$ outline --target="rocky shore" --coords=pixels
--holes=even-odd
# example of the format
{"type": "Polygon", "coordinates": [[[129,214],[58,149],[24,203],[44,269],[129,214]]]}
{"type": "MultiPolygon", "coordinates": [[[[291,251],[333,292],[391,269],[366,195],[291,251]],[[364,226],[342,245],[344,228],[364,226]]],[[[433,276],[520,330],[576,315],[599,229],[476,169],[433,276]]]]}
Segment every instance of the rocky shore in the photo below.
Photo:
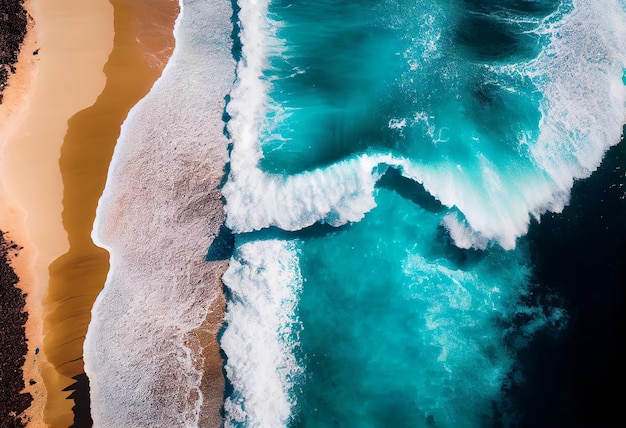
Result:
{"type": "Polygon", "coordinates": [[[0,231],[0,427],[24,427],[26,422],[20,415],[30,406],[33,397],[27,393],[21,393],[24,388],[23,373],[22,369],[24,364],[27,351],[24,326],[28,316],[24,311],[25,303],[25,296],[17,286],[19,279],[11,267],[11,259],[18,256],[19,245],[6,239],[4,233],[0,231]]]}
{"type": "MultiPolygon", "coordinates": [[[[11,260],[18,256],[19,245],[7,238],[4,232],[0,231],[0,427],[24,427],[27,422],[22,413],[30,406],[33,397],[29,394],[21,392],[24,390],[23,368],[27,351],[25,328],[28,315],[24,310],[25,304],[25,296],[17,286],[19,279],[11,265],[11,260]]],[[[0,104],[2,103],[4,90],[8,84],[9,76],[16,72],[16,65],[21,46],[27,31],[28,17],[23,0],[0,0],[0,104]]],[[[6,227],[0,223],[0,227],[6,227]]]]}
{"type": "Polygon", "coordinates": [[[9,75],[16,72],[15,64],[17,61],[19,52],[27,30],[28,16],[23,4],[25,0],[0,0],[0,103],[2,103],[3,96],[2,93],[7,84],[9,75]]]}
{"type": "MultiPolygon", "coordinates": [[[[22,414],[30,405],[33,399],[30,394],[22,392],[24,388],[23,366],[28,348],[26,344],[26,333],[25,326],[28,315],[24,310],[26,303],[25,296],[17,286],[19,279],[11,265],[11,259],[18,257],[19,245],[9,239],[4,232],[0,231],[0,426],[9,428],[26,426],[27,420],[22,414]]],[[[16,71],[17,58],[27,30],[28,14],[24,8],[24,0],[0,0],[0,104],[2,104],[3,92],[8,84],[9,76],[16,71]]]]}

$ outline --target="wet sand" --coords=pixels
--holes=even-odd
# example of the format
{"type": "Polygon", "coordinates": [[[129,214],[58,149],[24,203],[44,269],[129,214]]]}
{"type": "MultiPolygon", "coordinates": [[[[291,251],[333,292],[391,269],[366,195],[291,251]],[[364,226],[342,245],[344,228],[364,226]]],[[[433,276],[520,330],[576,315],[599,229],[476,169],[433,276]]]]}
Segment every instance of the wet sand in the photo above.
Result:
{"type": "Polygon", "coordinates": [[[222,120],[225,100],[234,76],[234,63],[227,37],[232,12],[230,2],[210,3],[186,1],[179,31],[181,50],[162,79],[142,102],[134,108],[116,148],[105,191],[99,203],[94,233],[97,242],[111,251],[111,268],[103,291],[95,304],[85,343],[85,367],[91,383],[92,417],[102,427],[202,426],[213,427],[222,425],[221,409],[224,395],[223,367],[217,337],[223,319],[224,307],[221,278],[228,260],[208,258],[207,252],[223,223],[224,211],[219,189],[228,155],[222,120]],[[223,30],[218,36],[211,33],[216,27],[223,30]],[[214,89],[202,91],[204,85],[214,89]]]}
{"type": "MultiPolygon", "coordinates": [[[[44,346],[49,360],[62,380],[74,379],[84,373],[82,354],[84,338],[91,318],[91,308],[105,281],[109,267],[109,254],[92,243],[91,235],[97,204],[105,185],[109,163],[123,122],[131,107],[147,94],[155,80],[159,77],[173,49],[174,43],[172,32],[175,19],[178,14],[178,2],[171,0],[113,0],[115,34],[112,52],[104,68],[106,85],[94,104],[76,114],[69,120],[59,162],[63,183],[63,225],[68,234],[69,250],[51,263],[49,292],[43,305],[49,310],[44,323],[45,339],[44,346]]],[[[81,402],[88,404],[88,385],[84,382],[70,388],[75,390],[74,396],[82,398],[81,402]]],[[[67,388],[70,384],[59,383],[57,389],[67,388]]],[[[75,408],[75,412],[86,413],[88,409],[75,408]]],[[[48,405],[48,415],[55,410],[48,405]]]]}

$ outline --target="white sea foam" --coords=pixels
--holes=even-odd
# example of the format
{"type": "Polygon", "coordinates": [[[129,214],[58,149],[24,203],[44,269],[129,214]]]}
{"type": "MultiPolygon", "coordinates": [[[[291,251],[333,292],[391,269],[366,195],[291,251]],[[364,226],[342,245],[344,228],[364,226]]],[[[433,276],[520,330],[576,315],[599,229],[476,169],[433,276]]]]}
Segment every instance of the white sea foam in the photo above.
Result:
{"type": "Polygon", "coordinates": [[[336,163],[326,168],[286,177],[265,174],[255,167],[231,174],[231,179],[224,187],[223,192],[227,200],[227,225],[236,232],[247,232],[273,226],[286,230],[298,230],[318,222],[326,223],[336,226],[361,220],[366,213],[376,206],[373,195],[376,182],[384,170],[377,167],[382,164],[395,165],[400,163],[391,156],[383,155],[369,156],[363,155],[336,163]]]}
{"type": "MultiPolygon", "coordinates": [[[[522,142],[530,147],[530,155],[536,169],[529,175],[529,167],[499,166],[480,154],[471,166],[446,164],[430,166],[386,153],[356,155],[329,166],[289,176],[266,174],[258,167],[261,156],[260,133],[273,106],[269,96],[271,81],[264,77],[269,57],[280,51],[281,41],[274,36],[278,23],[268,18],[268,1],[241,0],[242,58],[237,70],[238,77],[228,108],[231,118],[228,127],[234,143],[231,155],[231,172],[222,192],[226,198],[227,224],[237,234],[274,226],[287,230],[298,230],[320,221],[336,226],[359,220],[375,206],[375,184],[389,166],[395,167],[406,177],[421,183],[429,193],[454,210],[441,221],[460,248],[486,248],[490,242],[497,242],[506,249],[514,248],[518,237],[526,233],[532,216],[538,218],[547,210],[559,211],[566,205],[574,179],[587,177],[598,165],[607,149],[618,142],[624,117],[625,92],[621,80],[624,62],[624,14],[617,1],[606,0],[596,3],[575,4],[574,13],[544,28],[551,39],[551,47],[532,63],[512,65],[515,73],[528,75],[545,96],[541,105],[542,118],[538,142],[521,135],[522,142]],[[601,26],[601,10],[612,10],[611,21],[601,26]]],[[[295,343],[289,338],[297,324],[294,313],[301,281],[293,244],[276,241],[256,241],[241,245],[223,279],[233,293],[226,316],[228,326],[220,342],[229,359],[225,370],[235,390],[225,402],[226,426],[283,427],[289,420],[294,403],[290,393],[292,382],[301,372],[293,356],[295,343]]],[[[430,311],[427,321],[441,350],[440,360],[445,363],[454,356],[455,345],[449,336],[437,333],[440,313],[430,311]]],[[[454,283],[453,294],[445,294],[446,305],[466,309],[474,304],[460,283],[454,283]]],[[[426,113],[415,114],[412,124],[421,124],[435,141],[436,130],[426,113]]],[[[498,289],[484,289],[485,313],[490,312],[499,296],[498,289]]],[[[401,117],[388,122],[390,127],[400,131],[411,125],[401,117]]],[[[503,371],[494,370],[492,374],[494,388],[499,387],[503,371]]],[[[439,129],[438,142],[445,143],[447,139],[439,129]]],[[[442,272],[444,276],[456,277],[449,272],[442,272]]]]}
{"type": "Polygon", "coordinates": [[[536,174],[518,174],[513,170],[498,170],[481,158],[481,177],[466,177],[461,166],[454,170],[421,169],[407,174],[423,182],[426,189],[447,206],[455,206],[463,215],[463,220],[452,214],[444,219],[444,224],[459,247],[485,248],[489,241],[496,241],[505,248],[513,248],[517,238],[527,232],[531,216],[537,218],[547,211],[559,212],[568,204],[570,192],[575,180],[588,177],[599,165],[606,151],[620,141],[626,104],[626,90],[622,81],[623,70],[626,66],[626,16],[618,1],[606,0],[595,2],[574,1],[572,12],[553,21],[548,19],[545,26],[536,30],[550,37],[550,45],[537,59],[528,64],[514,64],[508,67],[512,72],[528,75],[543,94],[539,137],[534,141],[522,135],[519,142],[528,146],[537,170],[536,174]]]}
{"type": "Polygon", "coordinates": [[[483,249],[487,248],[488,240],[473,230],[454,214],[450,213],[444,217],[442,222],[448,231],[456,246],[465,249],[474,248],[483,249]]]}
{"type": "Polygon", "coordinates": [[[249,242],[238,247],[223,278],[231,294],[225,319],[227,327],[221,339],[222,348],[227,355],[226,374],[235,391],[225,400],[225,427],[237,426],[274,428],[286,425],[294,404],[291,386],[303,370],[296,362],[294,351],[298,344],[297,333],[300,328],[295,313],[298,297],[302,284],[294,243],[276,240],[249,242]]]}
{"type": "Polygon", "coordinates": [[[106,188],[99,204],[93,235],[94,241],[111,252],[111,268],[104,289],[96,300],[84,347],[85,370],[90,379],[92,415],[96,427],[203,426],[212,418],[218,420],[222,394],[220,388],[211,396],[204,378],[204,359],[197,331],[210,313],[209,309],[221,291],[219,276],[225,262],[206,263],[205,255],[220,226],[223,215],[219,192],[215,190],[221,179],[227,156],[227,141],[222,132],[224,98],[231,88],[235,67],[231,52],[231,4],[227,1],[198,2],[183,0],[175,29],[176,49],[163,74],[146,97],[133,108],[123,126],[110,168],[106,188]]]}
{"type": "MultiPolygon", "coordinates": [[[[569,192],[574,180],[588,177],[599,165],[607,149],[620,141],[626,105],[626,88],[622,81],[623,71],[626,67],[626,14],[619,0],[601,0],[592,2],[575,0],[573,11],[561,21],[544,29],[551,38],[551,44],[531,66],[529,73],[544,95],[541,107],[543,116],[540,127],[541,133],[536,144],[531,146],[532,155],[542,169],[546,171],[559,189],[569,192]]],[[[556,200],[556,208],[561,207],[566,201],[556,200]]]]}
{"type": "Polygon", "coordinates": [[[379,176],[373,172],[377,164],[386,161],[393,162],[391,156],[378,157],[362,156],[336,164],[324,169],[287,177],[266,174],[260,170],[258,164],[262,155],[259,139],[259,134],[271,103],[268,99],[269,82],[263,79],[263,71],[268,67],[267,57],[280,51],[281,42],[275,36],[275,28],[280,25],[267,17],[267,2],[241,1],[239,17],[241,22],[242,60],[237,69],[238,78],[227,109],[231,117],[228,127],[234,143],[231,155],[231,171],[223,192],[226,199],[227,226],[236,232],[247,232],[273,226],[288,230],[298,230],[321,221],[336,226],[361,219],[363,215],[375,206],[373,195],[374,185],[379,176]]]}

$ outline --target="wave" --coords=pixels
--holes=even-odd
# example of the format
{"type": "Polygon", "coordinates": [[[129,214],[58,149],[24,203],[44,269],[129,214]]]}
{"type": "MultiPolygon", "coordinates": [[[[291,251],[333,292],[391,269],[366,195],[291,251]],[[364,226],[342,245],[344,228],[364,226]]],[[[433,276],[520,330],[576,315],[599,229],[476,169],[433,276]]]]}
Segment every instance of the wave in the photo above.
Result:
{"type": "MultiPolygon", "coordinates": [[[[448,218],[444,223],[460,248],[484,248],[493,241],[508,249],[514,248],[516,239],[526,233],[532,216],[537,219],[547,211],[560,212],[568,202],[569,192],[575,180],[587,177],[597,168],[606,150],[619,142],[623,124],[626,93],[622,80],[623,70],[626,66],[626,38],[624,32],[625,13],[616,0],[592,3],[574,2],[571,11],[557,10],[533,31],[550,38],[547,47],[532,61],[499,66],[490,64],[484,67],[505,81],[508,76],[521,76],[530,82],[542,96],[539,106],[540,119],[537,137],[521,133],[517,137],[518,168],[514,159],[501,159],[479,152],[463,164],[447,158],[430,163],[392,153],[360,154],[328,166],[285,177],[263,172],[259,166],[262,153],[259,132],[268,113],[273,107],[268,95],[272,82],[263,78],[268,56],[280,50],[281,41],[273,36],[280,24],[267,19],[267,3],[254,7],[243,3],[241,17],[244,61],[238,67],[238,81],[229,106],[229,130],[235,143],[231,156],[231,172],[223,193],[226,198],[227,225],[238,233],[274,226],[287,230],[297,230],[317,222],[324,222],[336,226],[360,220],[375,204],[373,195],[376,181],[381,175],[380,164],[400,166],[405,176],[423,184],[428,191],[445,205],[458,211],[458,216],[448,218]],[[611,20],[604,21],[605,10],[611,10],[611,20]]],[[[389,127],[400,132],[408,125],[406,117],[389,121],[389,127]]],[[[408,121],[413,128],[429,119],[422,111],[408,121]]],[[[444,130],[428,125],[432,137],[436,131],[438,142],[444,130]]]]}
{"type": "Polygon", "coordinates": [[[223,279],[231,294],[225,319],[226,327],[220,341],[227,358],[225,368],[227,376],[234,390],[225,401],[225,427],[272,427],[285,426],[291,414],[291,409],[295,405],[291,389],[295,380],[302,375],[303,369],[297,363],[294,350],[298,345],[297,332],[300,327],[295,313],[302,282],[294,243],[276,240],[248,242],[239,246],[223,279]]]}
{"type": "MultiPolygon", "coordinates": [[[[558,21],[547,25],[541,31],[549,35],[551,43],[525,70],[543,94],[541,105],[542,116],[539,137],[534,144],[529,142],[530,150],[539,167],[548,174],[557,189],[569,192],[575,180],[588,177],[599,165],[607,149],[619,143],[626,112],[626,88],[622,79],[626,65],[626,13],[619,1],[607,0],[592,2],[576,0],[573,4],[573,10],[558,21]]],[[[559,208],[564,201],[556,201],[559,208]]]]}

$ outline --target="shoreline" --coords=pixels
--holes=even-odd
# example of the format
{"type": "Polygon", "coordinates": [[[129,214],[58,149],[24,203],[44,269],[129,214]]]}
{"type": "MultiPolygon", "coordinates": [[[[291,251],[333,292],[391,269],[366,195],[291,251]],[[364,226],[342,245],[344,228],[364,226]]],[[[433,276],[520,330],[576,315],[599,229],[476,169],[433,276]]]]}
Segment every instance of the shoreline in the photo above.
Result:
{"type": "Polygon", "coordinates": [[[51,262],[49,291],[44,304],[48,309],[44,323],[45,341],[44,346],[57,373],[65,378],[77,381],[64,389],[72,390],[77,405],[74,409],[76,417],[89,418],[89,384],[84,374],[83,355],[83,343],[91,317],[91,309],[105,282],[109,269],[109,253],[92,242],[91,236],[97,205],[105,186],[109,166],[120,132],[121,126],[133,106],[148,93],[162,72],[173,49],[174,41],[172,31],[175,19],[178,15],[178,3],[173,0],[112,0],[114,34],[113,47],[104,67],[106,82],[95,103],[73,115],[69,120],[59,161],[63,185],[63,225],[68,234],[69,249],[51,262]]]}
{"type": "Polygon", "coordinates": [[[235,67],[229,43],[221,43],[231,32],[210,33],[205,28],[230,29],[232,12],[229,2],[210,4],[185,1],[175,29],[177,45],[166,71],[147,96],[134,106],[125,122],[111,164],[107,184],[98,206],[93,235],[97,244],[111,252],[111,267],[106,283],[92,310],[92,318],[85,342],[85,368],[91,384],[92,414],[95,424],[110,426],[174,426],[178,425],[221,426],[224,391],[223,363],[217,338],[223,322],[224,302],[221,277],[229,261],[209,258],[207,251],[217,237],[224,220],[224,210],[219,189],[228,157],[228,142],[223,132],[224,97],[230,91],[235,67]]]}
{"type": "MultiPolygon", "coordinates": [[[[53,4],[44,0],[25,0],[31,24],[16,66],[20,71],[11,76],[10,89],[4,91],[5,104],[0,107],[0,227],[7,242],[19,244],[19,258],[12,254],[10,264],[20,279],[19,289],[26,295],[27,321],[24,346],[28,347],[23,368],[24,391],[33,397],[32,405],[23,413],[30,426],[66,427],[75,424],[86,426],[91,422],[89,384],[83,365],[83,342],[91,317],[91,310],[108,274],[109,254],[91,241],[95,211],[105,185],[112,153],[129,110],[148,93],[161,74],[174,49],[173,27],[180,10],[178,0],[150,0],[113,0],[87,5],[79,0],[62,0],[53,4]]],[[[208,266],[195,266],[218,288],[203,323],[190,333],[188,345],[201,355],[205,363],[200,389],[204,399],[201,421],[216,424],[223,398],[223,368],[217,336],[222,324],[224,300],[221,294],[221,276],[228,263],[224,261],[211,261],[208,266]]],[[[210,215],[223,220],[223,211],[218,191],[211,196],[213,209],[222,213],[210,215]]],[[[217,228],[222,224],[218,221],[210,227],[217,228]]]]}

